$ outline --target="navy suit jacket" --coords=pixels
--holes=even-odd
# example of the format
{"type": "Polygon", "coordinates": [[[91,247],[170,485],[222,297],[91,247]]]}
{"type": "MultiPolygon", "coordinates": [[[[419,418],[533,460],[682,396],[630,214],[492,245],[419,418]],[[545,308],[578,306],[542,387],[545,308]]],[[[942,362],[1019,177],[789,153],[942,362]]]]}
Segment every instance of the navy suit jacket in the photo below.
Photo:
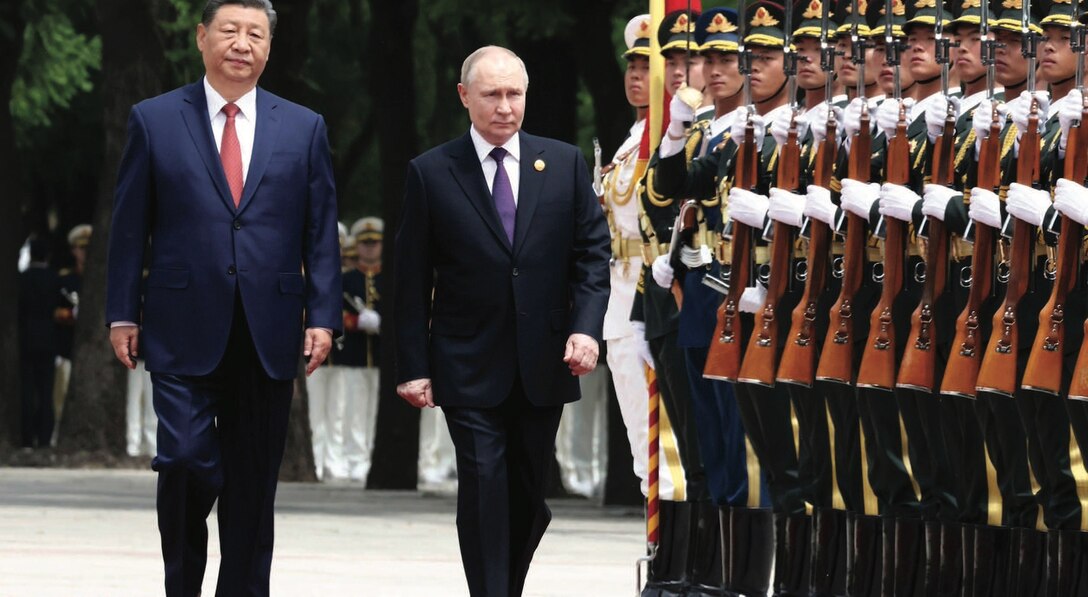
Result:
{"type": "Polygon", "coordinates": [[[561,404],[579,399],[579,384],[562,359],[569,334],[584,333],[600,341],[609,291],[609,235],[582,153],[574,146],[521,132],[520,137],[520,183],[513,247],[507,239],[469,134],[420,155],[409,163],[404,208],[395,242],[397,382],[430,377],[437,405],[484,408],[497,405],[509,395],[518,376],[529,402],[539,406],[561,404]]]}
{"type": "Polygon", "coordinates": [[[341,285],[334,182],[324,121],[318,114],[257,88],[254,146],[240,205],[235,207],[212,134],[203,82],[197,82],[134,105],[129,118],[128,139],[119,169],[109,243],[107,306],[107,322],[130,321],[142,324],[138,347],[149,371],[194,376],[209,374],[220,362],[225,351],[239,294],[256,349],[267,373],[276,380],[296,377],[304,327],[325,327],[338,333],[341,328],[341,285]],[[146,253],[149,270],[145,289],[140,286],[146,253]]]}

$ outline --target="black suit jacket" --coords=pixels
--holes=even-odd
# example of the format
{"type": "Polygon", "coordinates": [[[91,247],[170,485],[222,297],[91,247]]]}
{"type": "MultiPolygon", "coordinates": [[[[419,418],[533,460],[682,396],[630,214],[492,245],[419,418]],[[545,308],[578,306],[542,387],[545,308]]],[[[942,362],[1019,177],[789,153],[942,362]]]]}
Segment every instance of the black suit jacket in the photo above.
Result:
{"type": "Polygon", "coordinates": [[[499,404],[508,396],[518,376],[529,401],[537,405],[555,405],[579,399],[578,383],[562,359],[569,334],[584,333],[600,341],[609,291],[609,234],[582,153],[574,146],[522,132],[518,205],[513,246],[507,240],[469,134],[420,155],[409,163],[404,206],[395,245],[397,295],[395,310],[398,382],[430,377],[437,405],[485,408],[499,404]]]}

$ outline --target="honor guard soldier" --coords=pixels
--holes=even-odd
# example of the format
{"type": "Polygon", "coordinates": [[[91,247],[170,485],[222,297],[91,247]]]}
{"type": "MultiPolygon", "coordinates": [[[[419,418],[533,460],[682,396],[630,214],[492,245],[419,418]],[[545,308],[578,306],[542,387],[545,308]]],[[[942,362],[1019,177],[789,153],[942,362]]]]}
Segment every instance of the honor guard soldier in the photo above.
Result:
{"type": "MultiPolygon", "coordinates": [[[[697,537],[705,537],[712,520],[703,518],[701,535],[698,504],[708,496],[683,353],[677,343],[679,320],[679,302],[674,294],[655,283],[650,266],[658,256],[670,253],[674,222],[683,198],[657,195],[652,184],[655,160],[648,157],[655,148],[647,147],[645,153],[640,149],[639,161],[650,159],[645,177],[636,189],[640,236],[643,242],[643,265],[636,287],[636,295],[630,316],[636,339],[643,338],[648,345],[665,416],[668,425],[676,439],[676,450],[682,469],[669,466],[673,488],[673,501],[662,500],[659,505],[659,548],[650,568],[646,595],[683,591],[712,580],[716,565],[713,552],[700,560],[699,570],[695,570],[697,537]]],[[[666,14],[656,32],[662,55],[671,62],[665,81],[666,92],[674,96],[685,83],[685,75],[701,86],[701,71],[687,67],[688,58],[699,51],[694,39],[695,12],[690,14],[681,8],[686,3],[676,2],[666,8],[666,14]]],[[[698,2],[692,4],[693,11],[701,9],[698,2]]]]}
{"type": "Polygon", "coordinates": [[[344,301],[351,303],[351,308],[346,309],[344,346],[340,362],[345,371],[347,396],[344,424],[345,446],[344,451],[351,481],[365,482],[370,468],[378,406],[380,361],[380,295],[383,230],[383,221],[375,217],[366,217],[355,222],[350,229],[350,238],[354,240],[358,255],[356,268],[343,274],[344,301]]]}
{"type": "MultiPolygon", "coordinates": [[[[649,14],[632,18],[625,28],[626,50],[623,55],[626,62],[624,84],[627,101],[635,113],[635,119],[626,138],[617,150],[602,178],[602,200],[612,239],[611,292],[604,322],[604,339],[607,344],[606,356],[632,452],[635,474],[639,477],[643,496],[648,495],[648,390],[644,366],[654,367],[650,349],[643,334],[637,334],[630,322],[630,313],[637,293],[636,288],[644,263],[639,227],[639,212],[636,191],[645,166],[639,166],[639,148],[645,132],[649,101],[649,66],[651,26],[649,14]]],[[[665,446],[675,443],[675,439],[660,441],[659,464],[662,468],[659,478],[659,498],[665,501],[677,501],[674,478],[683,483],[683,466],[676,454],[666,450],[665,446]]],[[[673,435],[672,427],[663,425],[659,433],[673,435]]],[[[667,413],[663,418],[672,419],[667,413]]]]}
{"type": "Polygon", "coordinates": [[[20,273],[18,288],[18,334],[21,388],[21,445],[25,450],[49,448],[54,429],[53,387],[58,343],[58,331],[55,316],[56,309],[61,306],[60,282],[58,274],[49,266],[49,245],[45,239],[33,238],[29,241],[30,259],[28,268],[20,273]]]}
{"type": "MultiPolygon", "coordinates": [[[[58,355],[56,367],[53,399],[57,422],[61,418],[69,384],[72,365],[72,353],[75,323],[78,315],[79,296],[82,290],[82,282],[88,247],[93,229],[90,224],[79,224],[72,228],[67,235],[67,241],[73,260],[72,267],[61,269],[59,273],[61,285],[62,302],[55,315],[55,319],[58,325],[58,355]]],[[[53,445],[56,443],[56,430],[54,430],[53,445]]]]}

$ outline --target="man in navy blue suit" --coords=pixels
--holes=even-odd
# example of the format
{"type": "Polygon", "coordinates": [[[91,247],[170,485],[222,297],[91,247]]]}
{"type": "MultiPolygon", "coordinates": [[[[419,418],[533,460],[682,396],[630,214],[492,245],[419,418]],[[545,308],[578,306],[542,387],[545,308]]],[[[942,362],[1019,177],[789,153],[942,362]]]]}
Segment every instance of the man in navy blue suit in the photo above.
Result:
{"type": "Polygon", "coordinates": [[[413,406],[442,406],[457,453],[459,484],[457,522],[462,561],[472,596],[520,596],[532,556],[550,520],[544,493],[563,404],[579,399],[578,376],[594,370],[609,293],[609,232],[592,187],[584,156],[574,146],[520,132],[529,78],[521,60],[507,49],[485,46],[465,59],[458,91],[472,121],[469,133],[414,158],[408,168],[404,208],[396,240],[396,327],[398,394],[413,406]]]}
{"type": "Polygon", "coordinates": [[[157,454],[151,467],[159,473],[157,505],[168,597],[200,594],[207,557],[207,517],[217,498],[222,556],[216,595],[268,595],[273,539],[273,510],[277,476],[285,444],[290,401],[301,348],[309,374],[323,361],[341,327],[341,291],[335,193],[325,125],[321,116],[256,87],[267,60],[277,15],[268,0],[210,0],[195,33],[207,73],[203,80],[137,104],[130,113],[127,143],[119,169],[109,244],[107,315],[115,356],[130,369],[139,354],[152,374],[154,408],[159,418],[157,454]],[[145,260],[149,269],[145,284],[140,283],[145,260]]]}

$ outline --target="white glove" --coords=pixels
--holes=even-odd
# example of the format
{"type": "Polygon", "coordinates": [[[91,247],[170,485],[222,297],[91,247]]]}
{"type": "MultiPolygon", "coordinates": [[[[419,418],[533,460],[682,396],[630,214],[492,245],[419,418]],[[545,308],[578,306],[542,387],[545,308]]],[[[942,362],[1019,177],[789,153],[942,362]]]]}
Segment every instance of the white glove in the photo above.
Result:
{"type": "Polygon", "coordinates": [[[969,208],[968,212],[971,219],[979,224],[985,225],[998,230],[1002,226],[1000,207],[1000,199],[996,194],[989,190],[978,187],[974,187],[971,191],[969,208]]]}
{"type": "Polygon", "coordinates": [[[760,284],[755,285],[757,286],[746,287],[743,292],[738,307],[741,312],[752,313],[757,313],[764,304],[767,296],[767,288],[760,284]]]}
{"type": "MultiPolygon", "coordinates": [[[[1023,134],[1026,129],[1029,116],[1030,116],[1031,94],[1025,90],[1018,97],[1007,104],[1009,115],[1012,121],[1017,127],[1017,142],[1023,134]]],[[[1038,114],[1039,130],[1041,134],[1047,118],[1049,106],[1049,93],[1046,91],[1036,91],[1035,96],[1038,102],[1038,114]]]]}
{"type": "MultiPolygon", "coordinates": [[[[770,131],[776,142],[780,146],[784,146],[788,139],[789,129],[792,116],[792,110],[788,109],[779,109],[770,125],[770,131]]],[[[802,144],[808,129],[808,113],[798,113],[795,122],[797,133],[798,144],[802,144]]]]}
{"type": "Polygon", "coordinates": [[[670,115],[670,121],[667,133],[670,136],[677,138],[684,136],[686,130],[685,123],[692,123],[695,119],[695,113],[693,108],[680,99],[679,95],[674,95],[671,100],[669,105],[670,115]]]}
{"type": "Polygon", "coordinates": [[[890,183],[886,183],[881,187],[879,213],[888,218],[893,218],[897,220],[907,222],[911,222],[914,205],[922,199],[912,190],[905,186],[890,183]]]}
{"type": "MultiPolygon", "coordinates": [[[[890,139],[894,136],[899,120],[899,107],[900,103],[890,98],[884,100],[877,109],[875,118],[877,128],[884,133],[886,137],[890,139]]],[[[903,98],[901,101],[905,110],[905,121],[908,127],[912,121],[912,116],[911,112],[915,102],[912,98],[903,98]]]]}
{"type": "Polygon", "coordinates": [[[837,210],[831,199],[831,195],[830,190],[816,185],[808,185],[804,211],[804,215],[808,217],[824,223],[830,226],[834,226],[834,221],[837,210]]]}
{"type": "Polygon", "coordinates": [[[1048,209],[1052,204],[1049,192],[1045,190],[1039,190],[1017,183],[1011,183],[1006,196],[1006,210],[1015,217],[1035,226],[1041,225],[1048,209]]]}
{"type": "Polygon", "coordinates": [[[1057,182],[1055,189],[1054,206],[1061,214],[1083,225],[1088,221],[1088,189],[1081,185],[1067,179],[1061,178],[1057,182]]]}
{"type": "Polygon", "coordinates": [[[734,186],[730,191],[728,201],[728,215],[731,219],[758,229],[762,228],[769,205],[769,198],[734,186]]]}
{"type": "Polygon", "coordinates": [[[654,260],[651,266],[651,272],[654,280],[661,288],[670,288],[674,278],[674,268],[669,264],[669,255],[661,255],[654,260]]]}
{"type": "Polygon", "coordinates": [[[778,188],[771,188],[769,197],[768,214],[771,219],[787,225],[797,227],[801,226],[806,197],[778,188]]]}
{"type": "MultiPolygon", "coordinates": [[[[860,128],[860,121],[863,107],[865,100],[858,98],[854,98],[847,106],[843,113],[841,118],[842,128],[844,135],[849,138],[857,134],[860,128]]],[[[876,107],[871,100],[869,106],[870,122],[872,122],[873,114],[876,107]]]]}
{"type": "Polygon", "coordinates": [[[645,337],[645,323],[641,321],[631,321],[630,323],[633,330],[636,342],[636,353],[640,362],[651,369],[655,368],[651,350],[648,342],[645,337]]]}
{"type": "MultiPolygon", "coordinates": [[[[829,103],[823,102],[811,109],[805,114],[809,129],[812,133],[815,145],[821,143],[827,138],[827,128],[829,109],[829,103]]],[[[843,111],[840,107],[831,106],[831,113],[838,124],[836,128],[837,136],[841,136],[843,129],[842,125],[843,119],[843,111]]]]}
{"type": "MultiPolygon", "coordinates": [[[[1061,130],[1060,149],[1064,152],[1073,122],[1079,122],[1081,118],[1083,106],[1083,100],[1081,92],[1077,89],[1073,89],[1061,100],[1061,104],[1059,108],[1058,115],[1061,130]]],[[[1087,127],[1088,123],[1084,123],[1087,127]]]]}
{"type": "Polygon", "coordinates": [[[948,204],[955,199],[962,199],[962,194],[955,190],[942,185],[932,184],[925,184],[924,191],[922,213],[943,222],[948,204]]]}
{"type": "Polygon", "coordinates": [[[706,245],[702,245],[697,249],[686,246],[682,246],[680,250],[680,260],[688,269],[696,269],[712,263],[713,257],[709,248],[706,245]]]}
{"type": "Polygon", "coordinates": [[[941,99],[930,101],[925,112],[925,120],[930,141],[935,142],[938,137],[942,134],[948,112],[948,104],[951,103],[953,112],[952,116],[954,120],[958,118],[960,111],[960,98],[953,96],[943,96],[942,93],[941,99]]]}
{"type": "MultiPolygon", "coordinates": [[[[984,99],[977,106],[973,115],[972,124],[976,137],[976,153],[980,148],[982,139],[987,138],[990,133],[990,127],[993,120],[993,105],[990,100],[984,99]]],[[[997,107],[999,130],[1003,130],[1007,118],[1008,110],[1007,104],[998,102],[997,107]]]]}
{"type": "MultiPolygon", "coordinates": [[[[733,141],[739,146],[743,139],[747,123],[749,119],[747,109],[745,108],[739,108],[731,129],[730,134],[733,141]]],[[[758,148],[762,146],[766,130],[766,126],[763,117],[757,114],[752,114],[751,119],[753,127],[755,146],[758,148]]]]}
{"type": "Polygon", "coordinates": [[[877,183],[864,183],[851,179],[842,179],[841,206],[846,210],[864,219],[868,220],[873,203],[879,199],[881,186],[877,183]]]}
{"type": "Polygon", "coordinates": [[[357,329],[368,333],[375,334],[380,331],[381,319],[380,315],[374,310],[370,309],[363,309],[359,314],[357,322],[357,329]]]}

